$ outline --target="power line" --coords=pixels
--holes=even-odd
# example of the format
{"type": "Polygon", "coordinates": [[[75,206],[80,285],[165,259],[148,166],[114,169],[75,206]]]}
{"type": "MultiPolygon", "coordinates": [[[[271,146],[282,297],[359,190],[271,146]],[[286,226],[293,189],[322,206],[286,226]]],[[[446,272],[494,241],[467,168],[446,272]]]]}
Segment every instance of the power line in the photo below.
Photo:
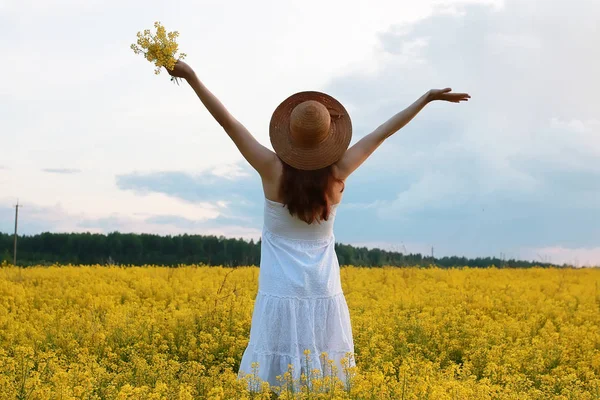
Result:
{"type": "Polygon", "coordinates": [[[18,208],[23,206],[19,204],[17,199],[17,203],[15,206],[15,221],[14,240],[14,244],[13,261],[13,265],[16,266],[17,264],[17,242],[18,222],[18,208]]]}

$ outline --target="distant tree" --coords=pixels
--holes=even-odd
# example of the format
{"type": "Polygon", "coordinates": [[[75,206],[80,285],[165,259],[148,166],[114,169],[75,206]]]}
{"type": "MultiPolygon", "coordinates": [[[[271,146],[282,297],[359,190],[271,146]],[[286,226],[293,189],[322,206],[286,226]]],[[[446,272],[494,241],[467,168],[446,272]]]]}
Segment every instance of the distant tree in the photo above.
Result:
{"type": "MultiPolygon", "coordinates": [[[[139,265],[148,264],[161,265],[198,264],[236,266],[260,264],[260,241],[212,236],[192,235],[162,236],[151,234],[140,234],[112,232],[108,234],[76,233],[51,233],[46,232],[36,235],[19,237],[19,265],[31,265],[57,263],[88,264],[124,264],[139,265]]],[[[504,268],[530,267],[536,265],[548,266],[552,265],[515,260],[503,260],[496,258],[486,258],[444,257],[435,259],[418,254],[406,254],[378,249],[371,249],[336,243],[335,247],[340,265],[352,265],[377,267],[386,265],[403,267],[418,265],[424,267],[435,265],[446,268],[456,266],[483,267],[498,266],[504,268]]],[[[13,240],[10,234],[0,233],[0,261],[12,262],[13,240]]]]}
{"type": "Polygon", "coordinates": [[[0,265],[2,262],[11,263],[12,263],[13,259],[13,257],[9,251],[8,249],[5,249],[0,260],[0,265]]]}

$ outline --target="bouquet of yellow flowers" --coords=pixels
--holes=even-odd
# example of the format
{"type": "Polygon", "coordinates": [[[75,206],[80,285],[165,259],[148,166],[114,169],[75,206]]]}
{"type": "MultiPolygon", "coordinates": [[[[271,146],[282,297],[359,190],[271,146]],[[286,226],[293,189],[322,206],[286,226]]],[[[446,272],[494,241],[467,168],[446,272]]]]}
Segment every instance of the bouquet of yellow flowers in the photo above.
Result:
{"type": "MultiPolygon", "coordinates": [[[[143,54],[147,60],[154,63],[156,67],[155,74],[159,74],[163,66],[172,71],[177,60],[181,60],[187,55],[181,52],[176,59],[176,54],[178,50],[178,45],[175,40],[179,35],[178,31],[167,32],[160,22],[155,22],[156,33],[153,35],[149,29],[137,33],[137,44],[132,44],[131,47],[135,54],[143,54]]],[[[177,78],[173,77],[170,79],[177,82],[177,78]]]]}

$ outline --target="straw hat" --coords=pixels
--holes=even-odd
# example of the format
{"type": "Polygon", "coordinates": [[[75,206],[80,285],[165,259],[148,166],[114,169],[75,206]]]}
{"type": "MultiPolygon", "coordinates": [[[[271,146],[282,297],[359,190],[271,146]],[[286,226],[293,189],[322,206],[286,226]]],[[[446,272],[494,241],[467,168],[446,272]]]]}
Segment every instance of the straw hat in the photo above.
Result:
{"type": "Polygon", "coordinates": [[[303,170],[313,170],[323,168],[336,162],[340,159],[348,147],[351,140],[352,132],[351,120],[348,113],[342,104],[332,97],[324,93],[313,91],[307,91],[294,94],[286,99],[275,109],[270,122],[270,139],[275,153],[286,163],[295,168],[303,170]]]}

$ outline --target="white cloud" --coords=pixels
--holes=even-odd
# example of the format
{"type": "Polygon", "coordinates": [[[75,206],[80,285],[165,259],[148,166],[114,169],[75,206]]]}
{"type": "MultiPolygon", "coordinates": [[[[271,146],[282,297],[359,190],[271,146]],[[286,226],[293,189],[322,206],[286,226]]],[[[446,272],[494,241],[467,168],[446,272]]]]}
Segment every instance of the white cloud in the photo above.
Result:
{"type": "Polygon", "coordinates": [[[81,172],[82,171],[78,169],[68,168],[44,168],[43,171],[49,173],[68,174],[72,174],[81,172]]]}
{"type": "Polygon", "coordinates": [[[549,262],[557,264],[565,264],[577,267],[600,267],[600,247],[595,247],[587,248],[583,247],[577,248],[571,248],[560,246],[554,246],[552,247],[547,247],[528,249],[524,249],[521,254],[529,258],[542,262],[549,262]]]}
{"type": "Polygon", "coordinates": [[[254,171],[249,171],[248,168],[244,168],[239,163],[235,163],[231,164],[218,165],[209,172],[215,176],[232,179],[249,176],[251,172],[254,173],[254,171]]]}
{"type": "MultiPolygon", "coordinates": [[[[335,79],[329,88],[343,92],[343,101],[352,104],[357,140],[432,87],[451,87],[456,91],[466,91],[473,96],[467,104],[432,103],[405,128],[387,141],[365,165],[371,173],[392,170],[401,177],[395,197],[385,201],[374,200],[369,206],[378,208],[378,219],[369,221],[374,237],[383,242],[386,234],[408,241],[429,237],[444,253],[477,255],[507,253],[529,258],[523,247],[584,249],[600,234],[592,221],[600,218],[599,154],[600,136],[595,95],[600,89],[600,48],[588,39],[596,34],[600,3],[583,0],[568,4],[560,1],[505,1],[500,7],[474,6],[453,9],[463,12],[440,13],[412,24],[401,24],[381,34],[381,43],[375,56],[378,68],[374,71],[367,62],[365,68],[335,79]],[[421,43],[416,54],[410,43],[421,43]],[[396,230],[390,223],[396,220],[396,230]]],[[[368,186],[373,199],[377,199],[377,188],[368,186]]]]}
{"type": "Polygon", "coordinates": [[[43,207],[52,207],[57,206],[77,215],[85,215],[90,218],[100,218],[115,215],[152,215],[166,213],[175,213],[183,217],[193,219],[201,219],[214,218],[219,214],[215,206],[206,202],[191,203],[159,193],[140,195],[127,191],[117,190],[113,176],[105,176],[104,174],[85,171],[79,174],[50,174],[35,170],[21,170],[8,176],[4,185],[14,193],[13,197],[8,197],[6,191],[1,192],[4,199],[0,198],[0,205],[7,205],[19,197],[23,203],[43,207]],[[93,184],[92,190],[78,186],[83,179],[93,184]]]}
{"type": "MultiPolygon", "coordinates": [[[[163,235],[190,234],[215,235],[219,236],[224,235],[257,240],[260,236],[260,230],[253,228],[231,225],[217,226],[213,223],[214,217],[209,218],[189,219],[187,224],[183,226],[175,221],[169,222],[171,218],[166,208],[164,214],[152,214],[143,212],[131,213],[114,213],[97,218],[90,217],[89,213],[76,212],[67,209],[59,204],[51,206],[40,206],[26,202],[19,211],[19,233],[24,234],[31,234],[50,230],[54,232],[80,232],[107,233],[115,231],[126,233],[150,233],[163,235]],[[159,221],[164,218],[167,221],[159,221]]],[[[14,210],[10,217],[10,221],[0,221],[0,223],[13,222],[14,210]]],[[[6,201],[1,201],[0,206],[6,205],[6,201]]]]}
{"type": "Polygon", "coordinates": [[[0,74],[11,78],[0,81],[0,113],[3,146],[2,163],[11,168],[11,176],[0,180],[0,193],[43,206],[59,204],[70,210],[95,216],[134,211],[138,206],[157,213],[168,206],[184,217],[197,216],[199,212],[166,204],[164,199],[148,197],[142,199],[119,191],[114,184],[114,175],[135,171],[176,170],[190,172],[216,168],[218,174],[235,176],[238,172],[222,166],[238,162],[242,158],[230,139],[204,108],[187,84],[179,87],[170,83],[166,72],[155,77],[152,65],[129,50],[136,32],[150,27],[155,20],[161,20],[167,29],[180,31],[180,47],[206,84],[257,137],[264,144],[269,146],[267,127],[272,111],[279,102],[295,91],[321,88],[336,72],[366,59],[377,40],[377,32],[395,22],[415,20],[431,13],[432,1],[418,2],[384,0],[376,8],[361,2],[332,1],[235,3],[236,13],[229,12],[230,3],[202,3],[183,1],[168,4],[156,1],[109,2],[64,0],[38,1],[1,1],[0,42],[7,57],[0,66],[0,74]],[[34,171],[50,165],[65,165],[85,172],[71,177],[42,176],[34,171]]]}
{"type": "Polygon", "coordinates": [[[436,208],[446,208],[451,209],[456,207],[466,200],[466,196],[470,196],[469,183],[460,177],[438,171],[426,174],[418,181],[411,185],[404,191],[399,193],[396,199],[379,210],[379,215],[384,218],[389,217],[403,218],[418,210],[436,208]]]}

